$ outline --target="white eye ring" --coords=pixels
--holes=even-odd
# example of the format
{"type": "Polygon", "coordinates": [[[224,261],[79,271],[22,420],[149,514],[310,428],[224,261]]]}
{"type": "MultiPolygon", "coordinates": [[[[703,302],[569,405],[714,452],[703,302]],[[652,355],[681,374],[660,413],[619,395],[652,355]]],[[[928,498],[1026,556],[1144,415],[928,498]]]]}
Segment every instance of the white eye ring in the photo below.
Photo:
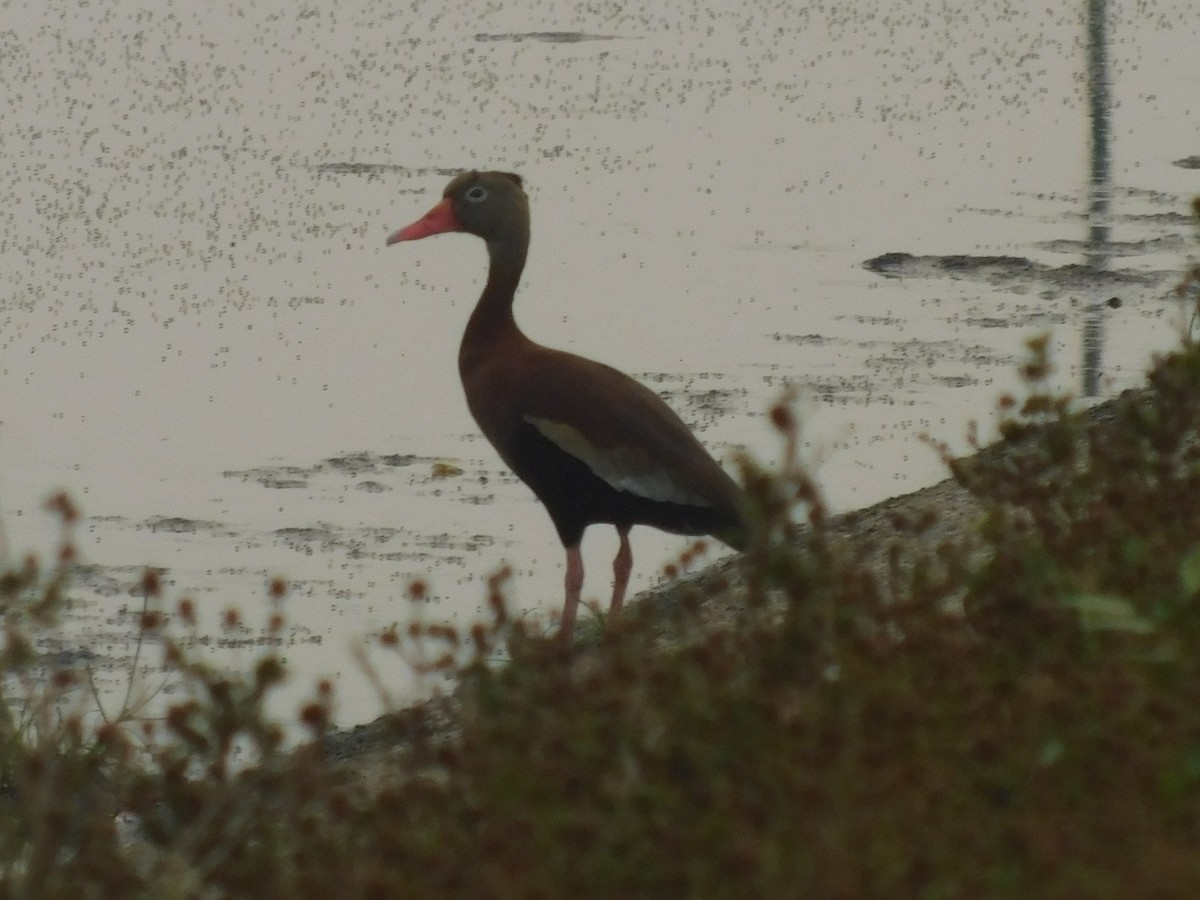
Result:
{"type": "Polygon", "coordinates": [[[464,196],[469,202],[476,203],[484,201],[488,196],[488,192],[486,188],[480,185],[474,185],[466,191],[464,196]]]}

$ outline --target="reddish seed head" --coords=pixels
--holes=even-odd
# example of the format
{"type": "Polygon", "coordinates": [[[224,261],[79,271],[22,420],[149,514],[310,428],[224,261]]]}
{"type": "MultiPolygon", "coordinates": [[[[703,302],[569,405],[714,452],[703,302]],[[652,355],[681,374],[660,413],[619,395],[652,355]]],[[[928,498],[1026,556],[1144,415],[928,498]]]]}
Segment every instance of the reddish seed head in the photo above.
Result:
{"type": "Polygon", "coordinates": [[[316,689],[319,696],[325,700],[327,700],[333,695],[333,683],[328,679],[322,679],[317,682],[316,689]]]}
{"type": "Polygon", "coordinates": [[[119,728],[111,723],[106,723],[96,730],[96,738],[99,743],[106,746],[116,746],[123,743],[123,737],[119,728]]]}
{"type": "Polygon", "coordinates": [[[268,620],[268,630],[272,633],[278,633],[283,630],[285,623],[285,617],[280,613],[276,612],[271,614],[268,620]]]}
{"type": "Polygon", "coordinates": [[[471,638],[476,647],[481,650],[485,648],[487,644],[487,631],[482,623],[476,623],[472,625],[470,632],[471,638]]]}
{"type": "Polygon", "coordinates": [[[382,645],[390,647],[396,647],[399,643],[399,637],[395,627],[391,626],[380,633],[379,640],[382,645]]]}
{"type": "Polygon", "coordinates": [[[1027,363],[1022,365],[1020,370],[1023,376],[1026,380],[1035,381],[1046,377],[1048,373],[1048,368],[1046,364],[1040,361],[1027,363]]]}
{"type": "Polygon", "coordinates": [[[240,613],[237,609],[229,608],[224,611],[222,618],[222,627],[226,630],[232,630],[238,627],[240,623],[240,613]]]}
{"type": "Polygon", "coordinates": [[[152,569],[146,569],[143,574],[140,585],[141,590],[144,595],[156,597],[160,595],[161,589],[161,582],[159,573],[152,569]]]}
{"type": "Polygon", "coordinates": [[[52,679],[53,686],[58,689],[64,689],[72,685],[75,681],[74,673],[67,670],[59,670],[54,673],[52,679]]]}
{"type": "Polygon", "coordinates": [[[191,598],[185,597],[180,599],[177,605],[177,610],[181,619],[185,624],[190,626],[196,624],[196,614],[194,601],[191,598]]]}
{"type": "Polygon", "coordinates": [[[770,418],[773,425],[776,429],[782,432],[791,432],[795,426],[794,418],[789,407],[781,403],[773,406],[770,411],[770,418]]]}
{"type": "Polygon", "coordinates": [[[796,487],[796,491],[795,495],[797,500],[811,504],[815,503],[819,495],[815,486],[812,481],[806,478],[802,478],[796,487]]]}
{"type": "Polygon", "coordinates": [[[308,703],[300,710],[300,720],[307,726],[315,730],[322,729],[326,726],[328,719],[327,710],[321,703],[308,703]]]}
{"type": "Polygon", "coordinates": [[[256,678],[259,685],[265,686],[277,683],[284,677],[285,671],[281,660],[274,656],[267,656],[260,660],[257,665],[255,671],[256,678]]]}
{"type": "Polygon", "coordinates": [[[663,573],[666,578],[673,579],[677,577],[679,573],[679,567],[672,563],[669,563],[663,566],[663,573]]]}
{"type": "Polygon", "coordinates": [[[78,518],[78,510],[74,503],[66,492],[60,492],[49,499],[46,505],[48,509],[58,514],[66,524],[73,524],[78,518]]]}
{"type": "Polygon", "coordinates": [[[1016,399],[1010,394],[1003,394],[998,401],[998,407],[1002,410],[1010,410],[1016,406],[1016,399]]]}
{"type": "Polygon", "coordinates": [[[165,619],[161,612],[154,610],[148,610],[141,615],[140,620],[140,626],[143,631],[150,632],[158,631],[165,623],[165,619]]]}
{"type": "Polygon", "coordinates": [[[288,588],[286,580],[281,577],[274,577],[269,584],[269,595],[272,600],[278,600],[283,598],[287,592],[288,588]]]}
{"type": "Polygon", "coordinates": [[[418,578],[410,581],[407,587],[407,595],[410,600],[415,601],[423,601],[427,599],[428,595],[428,585],[426,581],[418,578]]]}
{"type": "Polygon", "coordinates": [[[185,726],[189,717],[190,709],[189,705],[185,704],[177,704],[171,706],[168,710],[166,716],[166,721],[169,727],[177,731],[185,726]]]}
{"type": "Polygon", "coordinates": [[[488,584],[489,592],[494,595],[502,593],[503,585],[511,578],[513,573],[512,569],[509,565],[505,564],[488,578],[488,584]]]}
{"type": "Polygon", "coordinates": [[[76,558],[77,552],[75,546],[69,542],[65,542],[59,551],[59,561],[62,563],[70,563],[76,558]]]}

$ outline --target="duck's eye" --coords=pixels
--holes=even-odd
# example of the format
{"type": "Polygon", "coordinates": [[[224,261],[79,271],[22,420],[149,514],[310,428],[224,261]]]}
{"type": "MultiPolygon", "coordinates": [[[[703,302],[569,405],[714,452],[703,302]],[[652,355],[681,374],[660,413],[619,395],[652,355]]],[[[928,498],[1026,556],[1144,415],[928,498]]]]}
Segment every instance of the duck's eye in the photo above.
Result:
{"type": "Polygon", "coordinates": [[[484,201],[488,197],[488,192],[486,188],[480,185],[474,185],[466,191],[464,196],[469,202],[476,203],[484,201]]]}

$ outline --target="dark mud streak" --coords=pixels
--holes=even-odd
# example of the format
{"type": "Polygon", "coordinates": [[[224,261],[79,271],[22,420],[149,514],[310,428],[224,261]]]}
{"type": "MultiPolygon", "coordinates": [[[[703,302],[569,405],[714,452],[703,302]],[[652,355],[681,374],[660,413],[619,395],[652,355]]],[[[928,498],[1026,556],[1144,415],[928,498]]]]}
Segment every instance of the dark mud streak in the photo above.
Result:
{"type": "MultiPolygon", "coordinates": [[[[389,163],[374,163],[346,161],[312,165],[306,167],[320,174],[364,176],[374,176],[401,173],[418,177],[430,176],[453,177],[463,172],[462,168],[426,167],[415,167],[389,163]]],[[[400,193],[406,192],[400,189],[400,193]]]]}
{"type": "Polygon", "coordinates": [[[222,473],[222,477],[239,479],[243,481],[256,481],[264,487],[279,489],[285,489],[304,488],[308,486],[308,478],[315,470],[291,466],[280,466],[278,467],[262,467],[246,470],[227,470],[222,473]]]}
{"type": "Polygon", "coordinates": [[[889,278],[931,278],[949,276],[955,279],[966,278],[1001,285],[1039,281],[1062,287],[1089,287],[1106,284],[1152,285],[1178,276],[1171,272],[1138,272],[1127,270],[1109,270],[1099,273],[1082,263],[1054,267],[1035,262],[1024,257],[1008,256],[933,255],[917,256],[903,252],[889,252],[862,262],[864,269],[889,278]]]}
{"type": "MultiPolygon", "coordinates": [[[[413,454],[378,454],[366,451],[356,451],[329,458],[310,466],[281,465],[277,466],[265,466],[244,470],[227,470],[222,473],[223,477],[257,482],[264,487],[275,489],[308,488],[312,478],[320,474],[333,472],[356,478],[363,475],[380,473],[392,469],[422,464],[434,465],[440,461],[436,458],[420,456],[413,454]]],[[[388,486],[372,480],[358,483],[355,487],[372,492],[391,490],[388,486]]]]}
{"type": "Polygon", "coordinates": [[[307,555],[339,552],[352,559],[372,559],[392,562],[433,561],[457,565],[465,564],[469,554],[474,554],[493,545],[496,539],[483,535],[457,537],[448,533],[416,534],[406,529],[375,526],[355,529],[341,528],[332,524],[322,522],[305,526],[289,526],[276,529],[271,533],[275,540],[289,549],[307,555]]]}
{"type": "Polygon", "coordinates": [[[194,534],[200,532],[217,536],[229,537],[235,534],[224,525],[215,521],[198,520],[175,516],[153,516],[136,527],[148,529],[153,533],[194,534]]]}
{"type": "MultiPolygon", "coordinates": [[[[1111,257],[1128,257],[1159,253],[1186,253],[1190,248],[1191,242],[1181,235],[1168,235],[1139,241],[1110,241],[1102,245],[1101,249],[1111,257]]],[[[1054,253],[1082,255],[1089,251],[1088,242],[1081,240],[1059,239],[1038,243],[1034,245],[1039,249],[1054,253]]]]}
{"type": "Polygon", "coordinates": [[[1151,224],[1182,227],[1191,227],[1194,223],[1193,217],[1189,214],[1181,212],[1163,212],[1161,213],[1131,214],[1114,214],[1112,218],[1114,222],[1141,224],[1151,224]]]}
{"type": "Polygon", "coordinates": [[[488,42],[505,41],[510,42],[535,41],[553,43],[576,43],[590,41],[606,41],[637,38],[624,38],[618,35],[611,35],[591,34],[579,32],[568,32],[550,31],[544,32],[510,33],[479,33],[475,34],[475,40],[481,42],[488,42]]]}
{"type": "MultiPolygon", "coordinates": [[[[1112,188],[1113,199],[1132,199],[1143,200],[1163,205],[1175,206],[1181,204],[1180,194],[1147,188],[1117,185],[1112,188]]],[[[1073,207],[1063,214],[1070,218],[1086,217],[1086,210],[1082,211],[1073,208],[1080,198],[1075,193],[1015,191],[1012,196],[1044,202],[1061,203],[1073,207]]]]}

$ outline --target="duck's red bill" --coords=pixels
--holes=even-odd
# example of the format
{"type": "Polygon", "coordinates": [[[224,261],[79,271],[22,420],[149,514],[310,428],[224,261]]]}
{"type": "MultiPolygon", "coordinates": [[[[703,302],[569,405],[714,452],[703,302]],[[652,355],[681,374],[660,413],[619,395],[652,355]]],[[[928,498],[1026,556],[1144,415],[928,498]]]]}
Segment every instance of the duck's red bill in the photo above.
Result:
{"type": "Polygon", "coordinates": [[[446,198],[441,201],[420,219],[396,232],[387,239],[387,246],[398,242],[414,240],[446,232],[460,231],[461,227],[454,213],[450,199],[446,198]]]}

